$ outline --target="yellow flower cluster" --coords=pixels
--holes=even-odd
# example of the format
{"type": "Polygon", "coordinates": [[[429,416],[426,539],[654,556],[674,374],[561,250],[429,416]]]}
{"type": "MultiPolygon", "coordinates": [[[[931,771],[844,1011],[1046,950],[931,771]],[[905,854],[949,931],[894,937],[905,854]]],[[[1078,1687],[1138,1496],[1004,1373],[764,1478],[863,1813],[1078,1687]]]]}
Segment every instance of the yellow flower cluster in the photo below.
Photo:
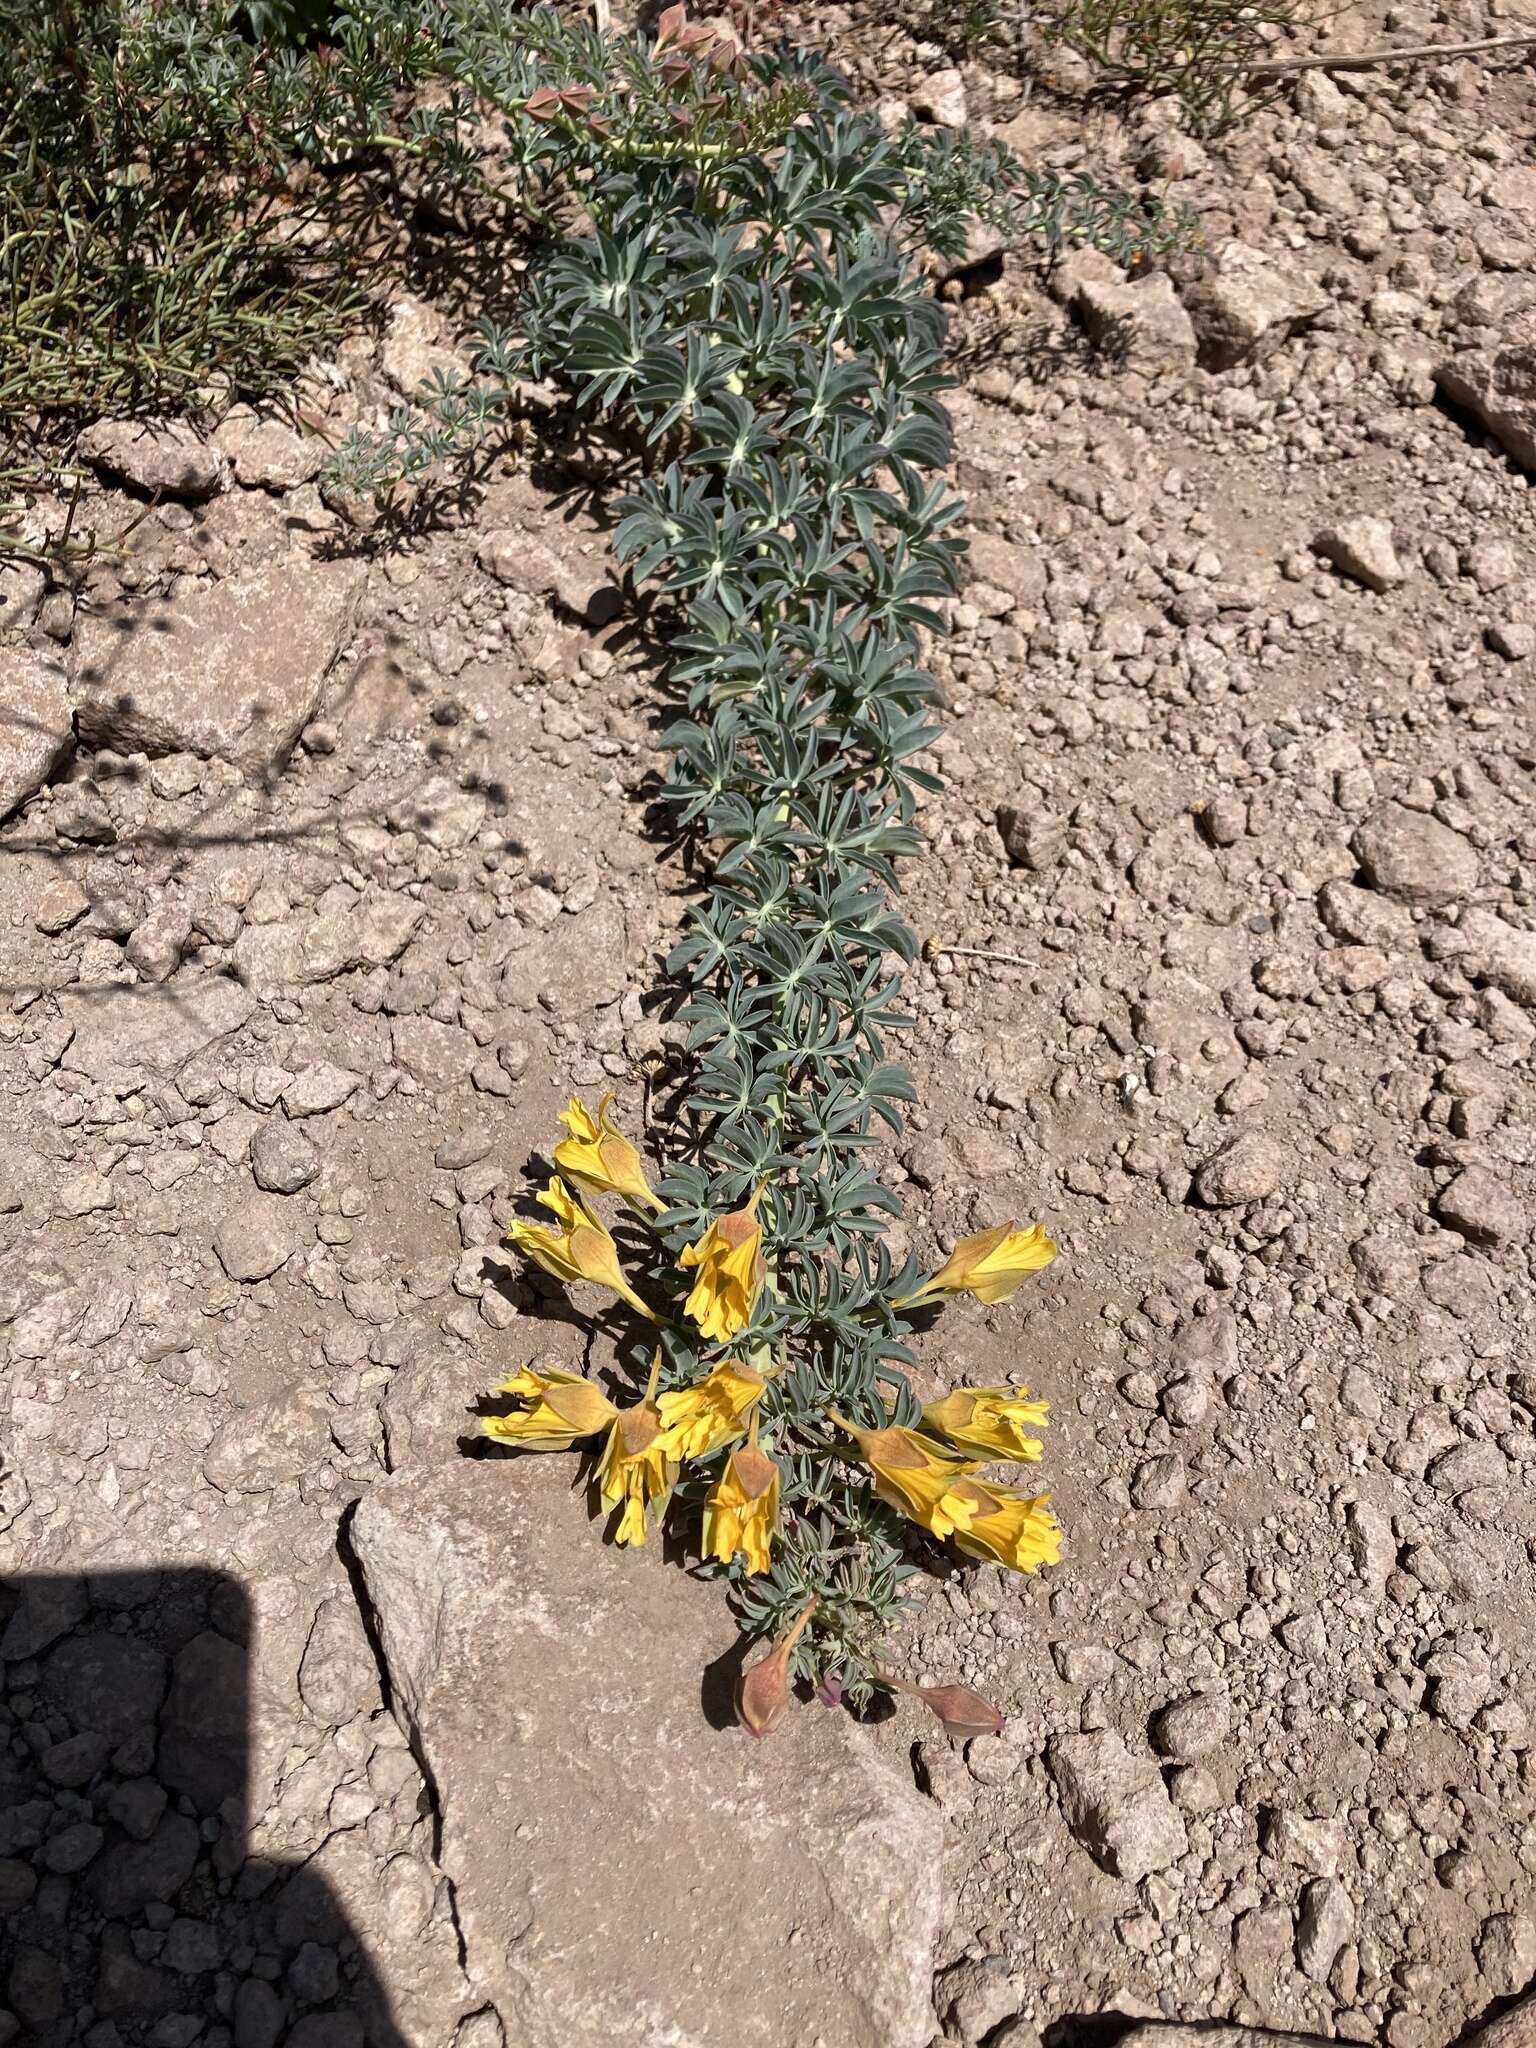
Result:
{"type": "MultiPolygon", "coordinates": [[[[620,1409],[591,1381],[558,1368],[525,1366],[495,1390],[523,1404],[509,1414],[484,1418],[481,1429],[489,1438],[527,1451],[568,1450],[583,1439],[604,1434],[595,1474],[604,1507],[622,1510],[614,1538],[620,1546],[645,1543],[650,1511],[663,1514],[681,1463],[709,1455],[747,1434],[767,1381],[738,1361],[726,1360],[689,1388],[655,1396],[654,1380],[640,1403],[620,1409]]],[[[779,1467],[752,1442],[737,1447],[705,1498],[704,1554],[726,1561],[743,1554],[751,1572],[767,1572],[779,1508],[779,1467]]]]}
{"type": "MultiPolygon", "coordinates": [[[[1049,1508],[1049,1495],[1026,1496],[973,1477],[982,1461],[950,1456],[950,1446],[922,1432],[896,1425],[865,1431],[845,1423],[871,1470],[877,1495],[937,1538],[952,1540],[964,1553],[1029,1574],[1060,1559],[1061,1531],[1049,1508]]],[[[1022,1455],[1009,1446],[1021,1440],[1021,1421],[1044,1422],[1045,1403],[1014,1400],[1005,1389],[967,1389],[926,1411],[924,1418],[954,1402],[970,1400],[971,1443],[995,1456],[1014,1458],[1022,1455]]]]}
{"type": "MultiPolygon", "coordinates": [[[[486,1436],[527,1451],[565,1450],[600,1436],[595,1472],[601,1499],[619,1515],[614,1538],[621,1546],[645,1542],[652,1515],[663,1515],[682,1464],[731,1450],[705,1496],[703,1552],[726,1563],[740,1556],[751,1574],[768,1572],[780,1511],[781,1470],[757,1443],[758,1408],[767,1383],[763,1374],[739,1359],[722,1359],[692,1385],[658,1394],[659,1349],[645,1394],[639,1402],[619,1408],[593,1381],[558,1368],[526,1366],[496,1390],[519,1404],[511,1412],[484,1420],[486,1436]]],[[[921,1431],[894,1425],[864,1431],[833,1417],[856,1438],[879,1497],[938,1538],[950,1540],[965,1553],[1029,1573],[1059,1560],[1062,1536],[1045,1495],[1027,1496],[974,1477],[985,1460],[1037,1461],[1042,1447],[1031,1431],[1047,1424],[1047,1405],[1004,1387],[962,1387],[923,1408],[921,1431]]],[[[607,1095],[593,1113],[577,1098],[561,1116],[569,1135],[553,1149],[557,1174],[537,1198],[555,1216],[555,1228],[514,1221],[509,1238],[539,1266],[565,1282],[583,1279],[607,1287],[653,1323],[661,1319],[625,1278],[613,1236],[587,1200],[590,1194],[612,1194],[643,1210],[665,1207],[647,1181],[639,1154],[611,1120],[607,1095]]],[[[681,1267],[695,1276],[683,1308],[708,1343],[728,1343],[750,1324],[767,1276],[755,1195],[745,1208],[719,1217],[678,1256],[681,1267]]],[[[961,1240],[942,1267],[894,1307],[923,1308],[964,1291],[989,1304],[1009,1299],[1026,1275],[1050,1264],[1057,1247],[1039,1224],[1021,1231],[1010,1222],[961,1240]]]]}
{"type": "MultiPolygon", "coordinates": [[[[557,1174],[536,1198],[557,1217],[553,1228],[514,1219],[507,1238],[541,1268],[567,1284],[582,1279],[610,1289],[651,1322],[660,1319],[624,1277],[613,1235],[584,1198],[587,1193],[611,1193],[638,1207],[659,1211],[665,1206],[647,1183],[639,1153],[609,1118],[611,1095],[603,1097],[595,1115],[576,1097],[560,1116],[570,1135],[553,1148],[553,1161],[581,1192],[573,1193],[557,1174]]],[[[744,1209],[716,1218],[696,1244],[684,1248],[679,1264],[698,1273],[684,1309],[708,1341],[728,1342],[750,1322],[766,1273],[755,1199],[744,1209]]]]}

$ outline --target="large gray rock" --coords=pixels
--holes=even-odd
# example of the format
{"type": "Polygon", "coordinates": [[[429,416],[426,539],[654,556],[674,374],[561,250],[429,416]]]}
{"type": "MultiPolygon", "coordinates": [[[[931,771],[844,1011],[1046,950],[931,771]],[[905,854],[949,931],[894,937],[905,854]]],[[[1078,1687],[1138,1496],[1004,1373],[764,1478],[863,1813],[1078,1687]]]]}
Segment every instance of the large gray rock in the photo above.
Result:
{"type": "Polygon", "coordinates": [[[520,2048],[665,2048],[798,2048],[818,2038],[845,2048],[925,2048],[932,2035],[931,1952],[938,1919],[941,1818],[844,1714],[807,1705],[762,1745],[705,1719],[700,1683],[734,1633],[719,1590],[690,1581],[653,1548],[637,1553],[610,1548],[586,1513],[569,1458],[461,1462],[394,1476],[364,1497],[351,1528],[394,1702],[441,1807],[440,1863],[454,1887],[470,1982],[520,2048]]]}
{"type": "Polygon", "coordinates": [[[1268,357],[1293,333],[1314,321],[1329,305],[1327,294],[1296,268],[1275,261],[1238,241],[1224,243],[1215,253],[1215,270],[1184,293],[1184,302],[1199,342],[1201,363],[1217,370],[1268,357]]]}
{"type": "Polygon", "coordinates": [[[253,997],[235,981],[218,975],[185,975],[165,984],[101,986],[62,991],[58,998],[61,1016],[73,1035],[60,1060],[61,1067],[100,1080],[144,1072],[169,1079],[192,1059],[240,1029],[255,1009],[253,997]]]}
{"type": "Polygon", "coordinates": [[[1447,396],[1473,413],[1517,462],[1536,470],[1536,310],[1535,306],[1511,317],[1494,346],[1467,350],[1443,360],[1434,370],[1435,381],[1447,396]]]}
{"type": "Polygon", "coordinates": [[[49,778],[73,744],[73,723],[64,670],[56,660],[23,647],[0,647],[0,821],[9,816],[49,778]]]}
{"type": "Polygon", "coordinates": [[[185,594],[118,605],[102,612],[80,615],[72,686],[80,735],[94,744],[155,754],[184,752],[227,759],[251,774],[265,773],[281,762],[318,707],[326,678],[348,638],[363,571],[353,562],[319,562],[297,550],[245,575],[193,586],[185,594]]]}

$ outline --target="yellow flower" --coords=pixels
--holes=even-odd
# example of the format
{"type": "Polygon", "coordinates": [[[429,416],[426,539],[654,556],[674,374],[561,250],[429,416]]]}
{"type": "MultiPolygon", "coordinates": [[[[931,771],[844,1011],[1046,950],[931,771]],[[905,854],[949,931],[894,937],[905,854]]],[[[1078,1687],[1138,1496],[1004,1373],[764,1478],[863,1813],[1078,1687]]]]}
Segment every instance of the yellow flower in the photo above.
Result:
{"type": "Polygon", "coordinates": [[[508,1239],[546,1271],[565,1282],[587,1280],[611,1288],[651,1321],[657,1318],[628,1284],[620,1268],[614,1240],[600,1219],[555,1176],[536,1199],[556,1215],[558,1228],[552,1229],[516,1219],[509,1226],[508,1239]]]}
{"type": "Polygon", "coordinates": [[[1054,1515],[1049,1512],[1049,1495],[1027,1497],[968,1477],[957,1482],[954,1493],[970,1511],[963,1523],[957,1523],[953,1541],[967,1554],[1025,1573],[1059,1562],[1063,1535],[1054,1515]]]}
{"type": "Polygon", "coordinates": [[[1056,1257],[1057,1246],[1039,1223],[1020,1231],[1010,1222],[962,1239],[939,1272],[926,1279],[915,1293],[893,1303],[896,1308],[927,1305],[937,1298],[968,1291],[987,1305],[1010,1299],[1025,1275],[1043,1268],[1056,1257]]]}
{"type": "Polygon", "coordinates": [[[580,1185],[598,1192],[611,1192],[658,1211],[664,1206],[647,1183],[638,1151],[613,1123],[607,1111],[615,1097],[610,1093],[600,1100],[595,1118],[579,1098],[572,1098],[568,1108],[559,1116],[571,1135],[554,1147],[553,1162],[580,1185]]]}
{"type": "Polygon", "coordinates": [[[483,1435],[530,1450],[567,1450],[579,1439],[596,1434],[612,1423],[618,1411],[599,1388],[582,1376],[553,1367],[538,1369],[526,1366],[494,1391],[517,1398],[530,1405],[513,1414],[483,1418],[483,1435]]]}
{"type": "Polygon", "coordinates": [[[975,1511],[954,1493],[958,1481],[978,1469],[977,1463],[949,1458],[945,1447],[913,1430],[897,1425],[866,1431],[849,1427],[874,1475],[876,1492],[882,1500],[938,1537],[947,1537],[975,1511]]]}
{"type": "Polygon", "coordinates": [[[699,1276],[684,1306],[707,1340],[728,1341],[750,1322],[755,1301],[766,1272],[761,1250],[762,1231],[755,1218],[755,1198],[747,1209],[726,1214],[711,1224],[701,1239],[681,1252],[680,1263],[684,1268],[697,1268],[699,1276]]]}
{"type": "Polygon", "coordinates": [[[703,1548],[705,1555],[728,1562],[739,1553],[745,1557],[749,1574],[766,1573],[770,1568],[771,1541],[778,1527],[780,1476],[778,1465],[752,1443],[732,1451],[724,1472],[706,1496],[703,1521],[703,1548]]]}
{"type": "Polygon", "coordinates": [[[620,1546],[644,1544],[647,1534],[647,1512],[653,1505],[663,1512],[678,1467],[670,1458],[655,1403],[649,1398],[615,1415],[595,1473],[605,1508],[623,1507],[614,1540],[620,1546]]]}
{"type": "Polygon", "coordinates": [[[745,1431],[747,1413],[762,1394],[766,1383],[761,1376],[734,1360],[724,1360],[692,1387],[660,1395],[658,1405],[671,1452],[681,1460],[707,1456],[745,1431]]]}
{"type": "Polygon", "coordinates": [[[1045,1427],[1048,1419],[1048,1403],[1021,1398],[1008,1388],[964,1387],[922,1408],[924,1428],[958,1448],[983,1458],[999,1458],[1020,1462],[1039,1461],[1043,1449],[1038,1439],[1025,1433],[1026,1426],[1045,1427]]]}

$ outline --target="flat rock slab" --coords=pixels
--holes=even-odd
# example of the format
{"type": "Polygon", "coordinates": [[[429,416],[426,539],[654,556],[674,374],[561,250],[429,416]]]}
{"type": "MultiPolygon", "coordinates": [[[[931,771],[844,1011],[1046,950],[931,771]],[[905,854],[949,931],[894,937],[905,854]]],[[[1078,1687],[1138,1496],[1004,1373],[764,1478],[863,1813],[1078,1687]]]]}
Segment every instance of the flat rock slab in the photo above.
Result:
{"type": "Polygon", "coordinates": [[[47,780],[74,742],[73,721],[64,668],[56,660],[22,647],[0,647],[0,821],[9,816],[47,780]]]}
{"type": "Polygon", "coordinates": [[[141,1070],[166,1079],[180,1071],[190,1060],[242,1027],[256,1006],[254,998],[234,980],[216,975],[184,975],[159,985],[132,984],[62,991],[58,999],[62,1017],[73,1033],[59,1064],[100,1081],[141,1070]]]}
{"type": "Polygon", "coordinates": [[[326,677],[345,644],[364,572],[353,562],[318,562],[297,550],[246,575],[194,586],[175,597],[134,601],[82,616],[78,623],[72,689],[80,735],[91,744],[156,754],[185,752],[230,760],[250,774],[266,774],[283,760],[319,705],[326,677]]]}
{"type": "Polygon", "coordinates": [[[442,1867],[454,1886],[469,1978],[520,2048],[694,2048],[925,2048],[932,2035],[931,1968],[940,1902],[941,1817],[844,1713],[807,1705],[764,1743],[710,1725],[700,1700],[703,1672],[731,1646],[733,1630],[720,1590],[691,1580],[651,1548],[635,1554],[607,1546],[573,1486],[572,1459],[465,1460],[392,1477],[364,1497],[351,1528],[396,1707],[440,1804],[442,1867]]]}

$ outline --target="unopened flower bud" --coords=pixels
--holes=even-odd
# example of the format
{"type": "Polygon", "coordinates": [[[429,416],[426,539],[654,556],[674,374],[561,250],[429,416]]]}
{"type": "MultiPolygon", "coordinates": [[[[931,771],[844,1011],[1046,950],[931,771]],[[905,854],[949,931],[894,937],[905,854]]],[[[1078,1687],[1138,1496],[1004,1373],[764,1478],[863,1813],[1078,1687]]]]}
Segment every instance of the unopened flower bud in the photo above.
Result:
{"type": "Polygon", "coordinates": [[[744,1671],[738,1683],[736,1695],[736,1713],[741,1726],[757,1740],[768,1736],[781,1724],[790,1705],[789,1662],[792,1646],[787,1640],[744,1671]]]}
{"type": "Polygon", "coordinates": [[[957,1685],[912,1688],[941,1722],[949,1734],[959,1739],[980,1735],[1001,1736],[1005,1725],[1005,1716],[971,1688],[957,1685]]]}
{"type": "Polygon", "coordinates": [[[790,1662],[795,1646],[819,1605],[819,1596],[812,1596],[788,1632],[767,1655],[743,1672],[736,1689],[737,1718],[743,1728],[755,1738],[760,1739],[772,1733],[786,1716],[790,1702],[790,1662]]]}

